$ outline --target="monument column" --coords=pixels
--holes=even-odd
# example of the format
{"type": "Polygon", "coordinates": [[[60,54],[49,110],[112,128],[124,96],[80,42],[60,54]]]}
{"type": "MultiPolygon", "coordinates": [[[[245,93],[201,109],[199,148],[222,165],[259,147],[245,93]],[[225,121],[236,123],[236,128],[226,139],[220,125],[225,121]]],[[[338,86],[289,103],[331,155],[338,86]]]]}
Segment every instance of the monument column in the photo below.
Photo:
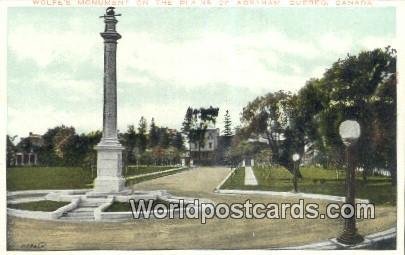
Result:
{"type": "Polygon", "coordinates": [[[117,134],[117,92],[116,69],[116,60],[117,40],[122,37],[116,30],[117,19],[115,17],[121,15],[114,12],[114,7],[108,7],[105,15],[100,17],[104,18],[105,28],[104,32],[100,33],[104,40],[104,88],[103,111],[103,131],[101,140],[95,148],[97,151],[97,177],[94,184],[94,192],[109,193],[119,192],[123,190],[125,185],[125,180],[122,175],[122,151],[124,148],[119,142],[117,134]]]}

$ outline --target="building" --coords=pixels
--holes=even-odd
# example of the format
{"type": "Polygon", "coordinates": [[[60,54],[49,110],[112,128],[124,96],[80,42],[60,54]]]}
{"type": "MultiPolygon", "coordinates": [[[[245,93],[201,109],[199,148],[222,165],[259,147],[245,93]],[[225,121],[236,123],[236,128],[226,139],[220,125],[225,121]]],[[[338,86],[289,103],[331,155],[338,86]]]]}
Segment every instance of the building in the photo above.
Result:
{"type": "Polygon", "coordinates": [[[31,166],[38,165],[38,153],[37,155],[38,150],[43,144],[44,143],[41,135],[35,134],[31,132],[30,132],[28,137],[22,138],[20,142],[17,146],[17,151],[15,154],[15,166],[31,166]]]}
{"type": "Polygon", "coordinates": [[[315,147],[313,143],[312,143],[305,145],[304,152],[303,156],[302,154],[301,164],[304,165],[315,165],[319,164],[319,152],[315,147]]]}
{"type": "Polygon", "coordinates": [[[190,142],[189,140],[189,145],[190,157],[194,162],[195,164],[206,165],[211,165],[216,163],[217,157],[217,151],[219,142],[219,138],[220,130],[217,128],[210,128],[206,130],[204,137],[204,141],[200,146],[199,142],[190,142]]]}

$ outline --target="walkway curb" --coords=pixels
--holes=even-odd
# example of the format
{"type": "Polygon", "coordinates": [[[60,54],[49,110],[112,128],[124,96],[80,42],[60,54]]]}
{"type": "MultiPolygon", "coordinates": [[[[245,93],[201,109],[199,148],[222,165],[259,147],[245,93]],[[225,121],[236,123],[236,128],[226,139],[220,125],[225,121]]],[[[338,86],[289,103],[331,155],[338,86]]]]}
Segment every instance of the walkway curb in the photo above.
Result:
{"type": "Polygon", "coordinates": [[[219,188],[226,182],[228,178],[230,178],[231,175],[235,172],[237,168],[232,169],[231,167],[231,170],[227,176],[218,184],[214,190],[214,192],[216,192],[221,189],[219,188]]]}
{"type": "Polygon", "coordinates": [[[310,244],[299,246],[280,248],[280,250],[313,250],[311,249],[318,250],[333,250],[356,249],[367,249],[372,248],[383,242],[395,240],[397,235],[396,227],[389,228],[391,229],[367,235],[363,238],[366,239],[361,243],[356,245],[350,246],[342,244],[337,242],[336,238],[325,241],[310,244]]]}
{"type": "MultiPolygon", "coordinates": [[[[337,202],[345,202],[345,197],[328,195],[317,194],[309,193],[305,193],[283,192],[271,191],[249,190],[235,190],[221,189],[220,189],[213,191],[220,194],[232,194],[253,195],[258,195],[279,196],[293,198],[305,198],[323,200],[337,202]]],[[[358,203],[369,203],[369,199],[356,199],[357,204],[358,203]]]]}
{"type": "Polygon", "coordinates": [[[180,167],[178,168],[174,168],[161,171],[157,172],[148,173],[144,174],[130,176],[125,178],[127,180],[131,180],[143,177],[156,175],[164,173],[167,173],[180,170],[184,169],[188,169],[184,167],[180,167]]]}
{"type": "Polygon", "coordinates": [[[56,221],[60,217],[66,212],[73,209],[77,207],[80,202],[80,198],[81,197],[72,199],[70,203],[53,211],[48,212],[46,211],[36,211],[17,209],[7,208],[7,214],[13,216],[23,218],[36,219],[45,220],[56,221]]]}
{"type": "MultiPolygon", "coordinates": [[[[279,196],[293,198],[303,198],[316,199],[337,202],[345,202],[345,196],[338,196],[328,195],[309,193],[304,193],[298,192],[300,193],[288,192],[271,191],[251,190],[243,190],[233,189],[235,190],[227,189],[221,189],[221,187],[231,176],[237,168],[235,168],[228,174],[214,190],[215,193],[222,194],[231,194],[254,195],[260,195],[279,196]]],[[[365,203],[367,204],[371,202],[367,199],[359,199],[354,200],[358,203],[365,203]]]]}

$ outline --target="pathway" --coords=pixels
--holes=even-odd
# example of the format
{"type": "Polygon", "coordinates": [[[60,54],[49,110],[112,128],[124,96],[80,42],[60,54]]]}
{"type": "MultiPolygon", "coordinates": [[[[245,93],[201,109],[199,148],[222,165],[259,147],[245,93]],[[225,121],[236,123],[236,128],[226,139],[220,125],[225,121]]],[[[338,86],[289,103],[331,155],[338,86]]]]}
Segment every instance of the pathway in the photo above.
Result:
{"type": "Polygon", "coordinates": [[[95,198],[87,198],[79,203],[78,207],[70,211],[66,212],[59,218],[60,220],[71,221],[94,221],[94,212],[96,208],[105,203],[108,202],[107,196],[103,197],[95,198]]]}
{"type": "Polygon", "coordinates": [[[214,195],[213,191],[220,182],[229,174],[230,170],[229,168],[221,167],[206,167],[202,168],[195,168],[191,170],[182,172],[176,174],[150,180],[133,185],[132,188],[136,190],[144,190],[148,191],[153,190],[167,190],[170,194],[191,197],[205,197],[209,199],[214,195]]]}
{"type": "Polygon", "coordinates": [[[253,186],[257,186],[258,184],[257,180],[254,174],[253,170],[251,166],[245,166],[245,175],[244,184],[247,185],[253,186]]]}

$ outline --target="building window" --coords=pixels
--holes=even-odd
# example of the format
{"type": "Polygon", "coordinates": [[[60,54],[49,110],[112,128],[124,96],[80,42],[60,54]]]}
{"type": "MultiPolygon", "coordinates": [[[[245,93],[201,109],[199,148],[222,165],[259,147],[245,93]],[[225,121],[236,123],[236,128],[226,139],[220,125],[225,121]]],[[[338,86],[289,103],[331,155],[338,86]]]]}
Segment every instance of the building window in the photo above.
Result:
{"type": "Polygon", "coordinates": [[[212,143],[210,141],[209,145],[209,149],[212,149],[212,143]]]}

